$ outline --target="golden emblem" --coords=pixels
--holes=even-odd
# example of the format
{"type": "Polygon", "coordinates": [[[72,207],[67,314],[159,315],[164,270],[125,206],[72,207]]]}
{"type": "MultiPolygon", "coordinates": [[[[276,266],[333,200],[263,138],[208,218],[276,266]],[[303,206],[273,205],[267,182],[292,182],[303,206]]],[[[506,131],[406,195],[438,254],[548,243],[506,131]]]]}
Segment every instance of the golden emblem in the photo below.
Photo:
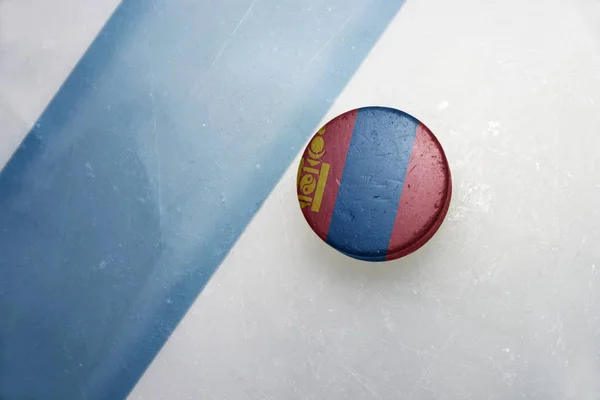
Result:
{"type": "Polygon", "coordinates": [[[298,197],[300,204],[303,209],[310,205],[312,211],[319,212],[323,195],[327,180],[330,164],[320,161],[321,157],[325,154],[325,142],[322,136],[325,132],[325,126],[317,132],[311,141],[307,149],[308,157],[301,159],[297,177],[298,197]]]}

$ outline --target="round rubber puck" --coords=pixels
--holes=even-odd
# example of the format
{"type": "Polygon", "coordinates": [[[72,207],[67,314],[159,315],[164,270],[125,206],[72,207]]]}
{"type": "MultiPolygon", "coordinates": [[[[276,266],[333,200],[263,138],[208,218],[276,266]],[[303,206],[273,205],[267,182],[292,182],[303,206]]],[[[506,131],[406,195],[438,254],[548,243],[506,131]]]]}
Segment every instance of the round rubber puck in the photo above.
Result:
{"type": "Polygon", "coordinates": [[[307,146],[300,161],[297,177],[297,188],[299,204],[307,222],[317,235],[332,247],[349,256],[366,261],[379,261],[392,260],[408,255],[421,247],[435,234],[445,217],[450,203],[452,189],[450,169],[443,149],[433,133],[422,123],[408,114],[395,109],[382,107],[366,107],[347,112],[330,121],[315,134],[307,146]]]}

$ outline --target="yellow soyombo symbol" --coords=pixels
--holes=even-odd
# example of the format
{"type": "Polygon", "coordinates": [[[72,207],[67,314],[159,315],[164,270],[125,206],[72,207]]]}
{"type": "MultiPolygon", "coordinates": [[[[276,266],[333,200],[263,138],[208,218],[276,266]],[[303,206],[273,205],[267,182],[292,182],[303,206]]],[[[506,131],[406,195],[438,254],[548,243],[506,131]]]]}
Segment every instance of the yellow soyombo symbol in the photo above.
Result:
{"type": "Polygon", "coordinates": [[[322,136],[325,132],[325,127],[322,127],[317,133],[310,143],[307,150],[308,157],[301,159],[297,177],[298,197],[301,208],[305,208],[310,205],[312,211],[319,212],[330,166],[330,164],[321,161],[320,159],[325,153],[325,142],[322,136]]]}

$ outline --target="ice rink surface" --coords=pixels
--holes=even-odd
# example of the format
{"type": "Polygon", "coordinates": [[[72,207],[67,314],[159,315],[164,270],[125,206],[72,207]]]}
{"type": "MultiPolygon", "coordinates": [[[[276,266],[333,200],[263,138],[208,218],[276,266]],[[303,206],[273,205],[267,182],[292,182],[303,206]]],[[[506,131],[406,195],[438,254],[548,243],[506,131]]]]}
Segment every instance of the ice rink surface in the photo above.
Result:
{"type": "Polygon", "coordinates": [[[600,3],[593,0],[518,0],[298,1],[122,1],[84,1],[0,0],[0,155],[6,164],[0,179],[0,399],[106,399],[262,399],[600,399],[600,146],[600,3]],[[407,111],[429,126],[446,150],[453,176],[453,198],[447,220],[429,244],[403,260],[374,264],[352,260],[326,247],[306,225],[296,200],[295,177],[299,153],[319,125],[351,108],[382,104],[407,111]]]}

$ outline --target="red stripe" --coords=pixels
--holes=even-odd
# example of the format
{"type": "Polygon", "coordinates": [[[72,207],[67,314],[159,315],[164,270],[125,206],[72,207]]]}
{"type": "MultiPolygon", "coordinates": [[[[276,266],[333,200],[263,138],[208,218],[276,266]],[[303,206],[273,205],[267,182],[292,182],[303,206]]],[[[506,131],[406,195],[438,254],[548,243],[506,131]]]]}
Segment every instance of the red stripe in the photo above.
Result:
{"type": "Polygon", "coordinates": [[[413,252],[427,242],[437,230],[444,218],[449,206],[451,194],[451,182],[448,164],[440,144],[428,128],[419,123],[416,135],[404,185],[389,246],[387,259],[395,259],[413,252]]]}
{"type": "MultiPolygon", "coordinates": [[[[309,206],[302,209],[304,216],[308,222],[321,239],[326,240],[341,180],[348,149],[352,135],[357,114],[357,110],[353,110],[341,115],[328,123],[322,136],[325,142],[324,153],[319,160],[330,165],[326,183],[325,190],[324,190],[319,211],[315,212],[309,206]]],[[[309,157],[308,151],[310,143],[302,156],[306,161],[309,157]]]]}

